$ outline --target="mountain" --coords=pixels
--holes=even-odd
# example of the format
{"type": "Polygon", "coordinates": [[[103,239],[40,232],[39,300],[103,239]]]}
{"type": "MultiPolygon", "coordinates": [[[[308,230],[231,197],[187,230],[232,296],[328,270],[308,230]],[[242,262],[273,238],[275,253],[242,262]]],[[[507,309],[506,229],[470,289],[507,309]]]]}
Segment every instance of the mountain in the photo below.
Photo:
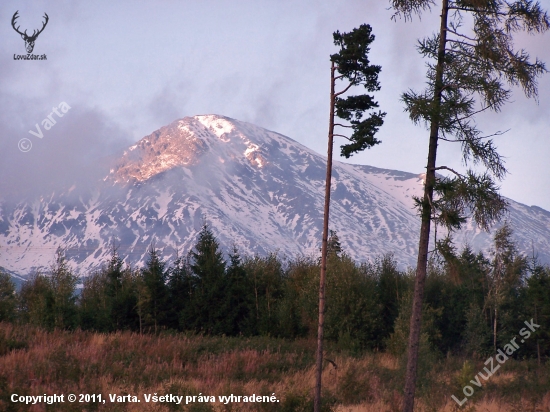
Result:
{"type": "MultiPolygon", "coordinates": [[[[57,247],[64,247],[69,259],[82,275],[107,261],[113,239],[119,247],[119,252],[127,263],[138,266],[144,263],[149,245],[153,242],[167,260],[173,259],[177,251],[185,253],[193,246],[204,219],[209,223],[222,246],[227,250],[234,244],[245,254],[265,254],[275,251],[290,258],[301,254],[318,255],[320,246],[326,158],[283,135],[243,122],[217,115],[205,115],[180,119],[145,137],[125,151],[105,179],[93,188],[72,188],[49,196],[11,206],[4,202],[0,203],[0,265],[12,272],[22,274],[49,267],[57,247]]],[[[365,261],[392,251],[402,266],[415,265],[419,223],[412,197],[422,192],[424,175],[334,162],[330,228],[337,231],[344,250],[358,261],[365,261]]],[[[530,207],[510,200],[509,220],[520,249],[531,255],[533,246],[543,262],[550,263],[550,212],[534,206],[530,207]]],[[[476,250],[489,250],[492,236],[477,229],[470,223],[456,237],[457,246],[467,243],[476,250]]]]}

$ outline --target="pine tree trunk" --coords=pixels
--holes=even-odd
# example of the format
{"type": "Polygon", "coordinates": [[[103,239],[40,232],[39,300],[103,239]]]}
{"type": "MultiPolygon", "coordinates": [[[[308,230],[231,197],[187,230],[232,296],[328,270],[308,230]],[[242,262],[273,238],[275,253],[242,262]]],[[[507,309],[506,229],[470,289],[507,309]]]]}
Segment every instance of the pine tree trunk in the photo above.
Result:
{"type": "MultiPolygon", "coordinates": [[[[540,368],[541,364],[540,349],[540,341],[537,337],[537,355],[538,365],[540,368]]],[[[535,323],[539,324],[538,323],[537,308],[536,304],[535,303],[535,323]]]]}
{"type": "Polygon", "coordinates": [[[498,310],[495,306],[495,311],[494,326],[493,330],[494,336],[493,340],[494,346],[494,351],[496,354],[497,348],[497,324],[498,314],[498,310]]]}
{"type": "Polygon", "coordinates": [[[256,274],[256,270],[254,270],[254,280],[255,284],[254,287],[255,295],[256,313],[256,318],[258,322],[259,320],[259,305],[258,296],[257,283],[256,274]]]}
{"type": "Polygon", "coordinates": [[[314,412],[320,412],[321,408],[322,363],[323,359],[324,314],[325,312],[325,286],[328,238],[328,229],[332,168],[334,121],[335,97],[335,66],[333,61],[331,68],[330,114],[329,119],[328,145],[325,196],[321,258],[320,282],[319,291],[319,309],[318,334],[316,360],[316,381],[314,399],[314,412]]]}
{"type": "Polygon", "coordinates": [[[414,293],[410,329],[403,410],[405,412],[413,412],[415,395],[421,328],[421,321],[425,282],[427,271],[428,253],[431,221],[432,203],[435,179],[436,158],[439,133],[439,112],[443,87],[443,77],[445,54],[448,7],[448,0],[442,0],[442,6],[440,32],[434,94],[434,116],[431,120],[429,148],[421,216],[421,225],[414,293]]]}

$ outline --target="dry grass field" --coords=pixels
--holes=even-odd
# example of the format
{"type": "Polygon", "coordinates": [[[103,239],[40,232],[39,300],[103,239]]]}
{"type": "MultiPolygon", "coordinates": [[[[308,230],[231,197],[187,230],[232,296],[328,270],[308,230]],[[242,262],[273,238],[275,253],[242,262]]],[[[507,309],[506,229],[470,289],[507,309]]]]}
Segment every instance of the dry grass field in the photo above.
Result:
{"type": "MultiPolygon", "coordinates": [[[[57,330],[52,332],[26,325],[22,326],[0,323],[0,411],[281,411],[296,412],[312,410],[312,390],[314,383],[314,341],[303,340],[291,341],[261,337],[255,338],[230,338],[163,334],[159,336],[130,333],[99,334],[79,331],[69,332],[57,330]],[[65,403],[27,405],[10,401],[13,394],[28,396],[65,394],[65,403]],[[270,395],[274,394],[280,402],[220,402],[218,396],[270,395]],[[66,396],[70,394],[101,394],[106,403],[68,402],[66,396]],[[182,404],[163,402],[146,402],[144,395],[171,395],[183,396],[182,404]],[[109,394],[136,396],[141,402],[110,402],[109,394]],[[188,396],[215,396],[215,402],[184,402],[188,396]]],[[[466,361],[451,356],[444,358],[433,357],[422,366],[417,411],[550,411],[550,365],[537,366],[536,362],[508,360],[459,410],[450,395],[463,399],[462,388],[479,371],[483,371],[483,361],[466,361]]],[[[370,411],[399,411],[403,378],[402,360],[383,353],[348,354],[329,347],[324,375],[324,391],[327,411],[349,412],[370,411]]]]}

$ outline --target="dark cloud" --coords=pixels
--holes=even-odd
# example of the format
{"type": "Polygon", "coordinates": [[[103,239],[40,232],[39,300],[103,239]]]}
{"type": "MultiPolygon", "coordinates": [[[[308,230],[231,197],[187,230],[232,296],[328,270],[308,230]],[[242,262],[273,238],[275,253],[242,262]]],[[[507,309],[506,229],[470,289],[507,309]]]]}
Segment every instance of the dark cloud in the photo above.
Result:
{"type": "Polygon", "coordinates": [[[59,102],[52,107],[44,106],[44,110],[30,122],[30,113],[20,113],[17,118],[14,114],[9,120],[3,112],[0,127],[2,161],[0,165],[0,188],[1,198],[8,202],[16,202],[24,198],[47,194],[59,190],[68,190],[74,185],[77,190],[86,190],[108,174],[112,159],[130,142],[129,137],[112,123],[107,116],[96,110],[81,106],[76,103],[66,102],[70,109],[65,113],[58,109],[59,102]],[[27,152],[22,152],[19,146],[21,139],[28,139],[24,145],[23,150],[29,147],[28,143],[32,144],[32,148],[27,152]],[[56,121],[48,131],[43,126],[50,121],[47,116],[56,121]],[[41,138],[29,133],[29,130],[39,135],[36,124],[43,135],[41,138]],[[24,118],[27,124],[22,127],[14,127],[15,123],[21,124],[24,118]],[[55,107],[62,117],[52,113],[55,107]]]}

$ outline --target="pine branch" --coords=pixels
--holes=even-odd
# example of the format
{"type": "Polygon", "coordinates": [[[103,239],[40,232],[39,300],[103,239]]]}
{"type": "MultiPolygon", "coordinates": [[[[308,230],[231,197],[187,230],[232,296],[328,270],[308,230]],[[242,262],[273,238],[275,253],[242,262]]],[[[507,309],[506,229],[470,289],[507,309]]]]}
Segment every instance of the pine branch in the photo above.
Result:
{"type": "Polygon", "coordinates": [[[466,12],[478,14],[486,14],[496,16],[508,16],[508,13],[486,10],[482,10],[473,8],[469,8],[457,6],[449,6],[448,9],[451,10],[463,11],[466,12]]]}
{"type": "Polygon", "coordinates": [[[355,81],[357,77],[357,75],[356,74],[352,80],[351,80],[349,85],[346,88],[339,92],[336,92],[334,95],[334,97],[337,97],[343,94],[348,91],[351,87],[355,85],[355,81]]]}
{"type": "Polygon", "coordinates": [[[446,31],[462,38],[464,38],[468,40],[476,42],[478,39],[471,38],[463,34],[459,33],[456,31],[449,28],[447,28],[446,31]]]}
{"type": "Polygon", "coordinates": [[[463,179],[466,177],[453,169],[446,166],[440,166],[432,169],[433,170],[435,171],[440,170],[446,170],[450,171],[459,177],[463,179]]]}
{"type": "Polygon", "coordinates": [[[452,39],[447,39],[448,42],[455,44],[457,44],[474,48],[476,47],[476,45],[468,43],[463,41],[452,39]]]}
{"type": "Polygon", "coordinates": [[[487,110],[492,108],[492,106],[485,106],[480,109],[469,114],[463,117],[459,118],[458,117],[454,120],[449,123],[449,125],[455,124],[456,123],[460,123],[465,120],[469,119],[477,114],[481,113],[487,110]]]}
{"type": "Polygon", "coordinates": [[[457,138],[453,139],[452,140],[445,137],[440,136],[439,139],[444,141],[451,142],[460,142],[464,143],[471,142],[479,142],[486,139],[497,136],[500,136],[506,133],[512,129],[508,129],[504,131],[498,131],[490,135],[477,137],[473,137],[469,139],[461,139],[457,138]]]}

